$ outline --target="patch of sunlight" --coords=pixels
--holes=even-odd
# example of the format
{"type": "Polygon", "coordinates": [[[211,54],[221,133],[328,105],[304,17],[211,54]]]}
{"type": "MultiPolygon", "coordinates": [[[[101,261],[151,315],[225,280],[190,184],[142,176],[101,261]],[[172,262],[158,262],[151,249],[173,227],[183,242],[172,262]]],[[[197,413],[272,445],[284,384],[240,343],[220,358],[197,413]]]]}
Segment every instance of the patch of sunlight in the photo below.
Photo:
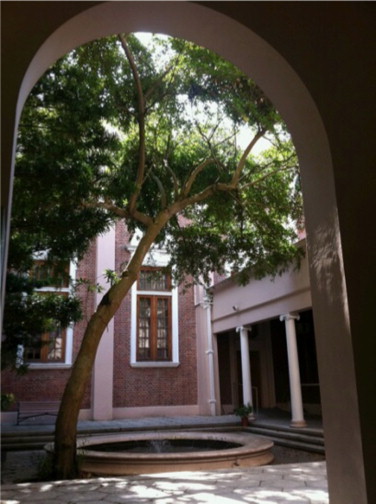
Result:
{"type": "Polygon", "coordinates": [[[204,490],[208,491],[211,490],[215,490],[215,485],[211,485],[200,483],[189,483],[185,481],[165,481],[158,481],[154,483],[155,487],[164,491],[172,491],[176,492],[176,490],[183,491],[181,490],[195,491],[204,490]]]}
{"type": "Polygon", "coordinates": [[[155,499],[159,498],[166,497],[166,493],[154,488],[151,488],[144,485],[134,485],[130,486],[129,491],[140,497],[144,498],[145,499],[155,499]]]}
{"type": "Polygon", "coordinates": [[[239,502],[238,498],[225,497],[217,495],[214,495],[210,493],[199,493],[191,496],[190,497],[190,501],[193,502],[197,502],[201,504],[209,503],[216,504],[239,504],[239,502]]]}
{"type": "Polygon", "coordinates": [[[310,502],[310,504],[329,504],[329,501],[328,492],[320,489],[308,489],[304,491],[304,497],[308,498],[310,502]]]}
{"type": "Polygon", "coordinates": [[[40,492],[44,492],[49,491],[54,488],[54,485],[50,483],[43,484],[40,488],[40,492]]]}
{"type": "Polygon", "coordinates": [[[179,479],[183,480],[187,479],[191,481],[193,480],[198,481],[202,480],[206,481],[211,480],[218,480],[218,476],[215,472],[211,473],[201,472],[197,471],[191,472],[193,471],[177,471],[173,472],[155,473],[147,476],[154,479],[158,479],[158,480],[162,478],[167,479],[172,479],[174,480],[179,479]]]}
{"type": "Polygon", "coordinates": [[[268,490],[261,490],[253,492],[251,496],[250,494],[248,497],[253,499],[258,504],[279,504],[282,502],[290,504],[308,504],[309,500],[305,497],[305,493],[301,495],[294,495],[288,492],[268,490]]]}
{"type": "Polygon", "coordinates": [[[121,489],[125,488],[129,486],[129,482],[126,480],[124,481],[120,481],[115,483],[115,487],[117,488],[121,488],[121,489]]]}

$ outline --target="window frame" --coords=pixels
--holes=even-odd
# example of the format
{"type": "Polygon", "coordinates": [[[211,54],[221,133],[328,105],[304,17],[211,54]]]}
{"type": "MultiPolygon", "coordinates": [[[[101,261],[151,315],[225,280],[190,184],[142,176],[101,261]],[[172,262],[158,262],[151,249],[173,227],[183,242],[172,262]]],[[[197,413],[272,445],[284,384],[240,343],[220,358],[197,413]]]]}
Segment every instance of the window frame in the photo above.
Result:
{"type": "MultiPolygon", "coordinates": [[[[60,364],[65,363],[67,341],[67,329],[60,329],[62,342],[61,349],[61,358],[57,359],[47,359],[50,352],[50,347],[49,343],[51,338],[50,337],[52,331],[43,333],[40,338],[41,340],[41,346],[39,350],[40,354],[40,358],[31,358],[26,355],[24,359],[29,365],[34,364],[60,364]]],[[[24,353],[34,350],[32,349],[25,348],[24,353]]]]}
{"type": "MultiPolygon", "coordinates": [[[[48,263],[44,258],[38,258],[33,260],[33,265],[30,271],[30,277],[42,281],[49,277],[53,278],[59,268],[64,271],[64,276],[61,285],[51,285],[52,291],[58,290],[69,291],[69,279],[70,271],[71,267],[69,262],[61,263],[58,265],[53,265],[48,263]]],[[[43,291],[43,287],[42,289],[37,289],[37,291],[43,291]]]]}
{"type": "Polygon", "coordinates": [[[170,293],[172,288],[171,277],[168,273],[164,273],[162,267],[150,266],[142,266],[137,277],[137,290],[143,292],[148,292],[150,291],[155,292],[163,292],[170,293]],[[165,289],[161,288],[159,289],[145,289],[141,287],[141,274],[144,272],[160,272],[165,276],[166,280],[167,287],[165,289]]]}
{"type": "Polygon", "coordinates": [[[171,296],[163,295],[165,296],[145,294],[139,291],[137,298],[137,346],[136,350],[137,354],[137,362],[171,362],[172,352],[172,309],[171,296]],[[141,356],[140,335],[140,324],[141,300],[146,299],[150,300],[150,315],[149,340],[150,358],[143,357],[141,356]],[[157,313],[159,300],[167,300],[167,358],[158,358],[158,322],[157,313]]]}
{"type": "MultiPolygon", "coordinates": [[[[136,282],[133,283],[131,294],[131,367],[176,367],[180,365],[179,359],[178,330],[178,288],[172,285],[170,275],[168,275],[167,285],[170,290],[142,290],[140,287],[140,273],[136,282]],[[168,335],[168,359],[157,359],[156,356],[157,349],[152,350],[152,359],[144,359],[139,354],[139,300],[142,298],[153,298],[155,304],[160,299],[168,299],[169,318],[168,323],[169,328],[168,335]]],[[[140,271],[157,270],[162,270],[162,266],[156,266],[144,265],[140,271]]],[[[151,344],[156,344],[155,339],[151,344]]],[[[155,333],[152,338],[156,338],[155,333]]]]}
{"type": "MultiPolygon", "coordinates": [[[[63,330],[63,348],[62,352],[63,356],[61,360],[26,359],[26,350],[22,345],[19,352],[20,356],[19,358],[20,362],[27,364],[29,370],[36,369],[58,369],[71,368],[73,361],[73,341],[74,325],[72,324],[63,330]]],[[[71,291],[71,287],[68,285],[64,286],[53,286],[43,287],[34,291],[37,293],[54,293],[64,295],[68,295],[71,291]]],[[[76,276],[76,263],[72,261],[69,264],[69,277],[74,280],[76,276]]],[[[44,252],[35,257],[36,264],[41,263],[45,261],[44,252]]],[[[41,352],[46,353],[48,350],[48,345],[42,345],[41,352]]],[[[46,338],[47,333],[42,333],[41,338],[46,338]]]]}

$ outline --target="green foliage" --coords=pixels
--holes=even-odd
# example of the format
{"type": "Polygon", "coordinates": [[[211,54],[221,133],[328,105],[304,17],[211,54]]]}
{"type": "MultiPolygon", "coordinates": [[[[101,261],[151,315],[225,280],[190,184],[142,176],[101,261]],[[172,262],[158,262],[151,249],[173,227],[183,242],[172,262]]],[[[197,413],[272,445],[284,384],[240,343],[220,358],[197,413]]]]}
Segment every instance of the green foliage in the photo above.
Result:
{"type": "Polygon", "coordinates": [[[15,397],[14,394],[10,393],[2,393],[1,396],[1,411],[6,411],[13,405],[15,401],[15,397]]]}
{"type": "Polygon", "coordinates": [[[113,270],[109,269],[106,269],[104,273],[104,276],[106,280],[106,282],[110,284],[111,285],[113,285],[119,282],[120,279],[118,274],[113,270]]]}
{"type": "MultiPolygon", "coordinates": [[[[21,118],[17,151],[9,269],[14,278],[8,284],[5,334],[13,353],[19,341],[32,340],[54,320],[63,325],[78,318],[79,309],[74,298],[62,302],[51,296],[43,298],[32,293],[35,285],[24,279],[36,252],[47,251],[50,262],[82,258],[92,239],[104,231],[117,219],[124,219],[129,231],[140,229],[145,232],[164,210],[170,212],[170,219],[155,239],[156,243],[168,247],[175,277],[181,281],[186,274],[207,279],[210,272],[235,271],[243,284],[252,276],[275,275],[301,256],[301,251],[295,247],[296,221],[303,216],[297,158],[284,123],[272,104],[256,84],[233,65],[207,50],[185,41],[163,37],[153,37],[152,49],[142,44],[136,36],[130,35],[122,40],[116,36],[89,43],[69,53],[48,70],[29,96],[21,118]],[[262,154],[243,153],[247,144],[262,137],[269,139],[270,148],[262,154]],[[240,141],[240,131],[247,136],[246,143],[240,141]]],[[[113,286],[120,282],[122,271],[108,271],[104,274],[113,286]]]]}
{"type": "Polygon", "coordinates": [[[21,275],[9,272],[7,276],[7,294],[5,300],[3,328],[4,340],[2,344],[1,365],[2,369],[9,367],[17,370],[20,374],[26,370],[26,366],[17,362],[17,349],[19,344],[25,347],[37,347],[41,345],[40,335],[52,330],[58,326],[65,328],[71,323],[76,322],[82,318],[80,299],[72,295],[62,296],[57,293],[45,292],[35,292],[35,288],[41,286],[41,282],[35,282],[26,275],[21,275]]]}
{"type": "Polygon", "coordinates": [[[299,263],[304,251],[296,246],[296,228],[294,224],[302,215],[302,202],[297,171],[297,160],[291,144],[284,144],[284,150],[270,149],[257,159],[250,161],[245,168],[243,175],[252,181],[241,191],[234,191],[225,194],[218,192],[208,199],[202,205],[186,210],[185,214],[189,222],[189,226],[179,226],[177,220],[170,223],[169,231],[172,238],[167,245],[172,257],[172,263],[179,266],[174,270],[177,280],[182,281],[187,271],[197,277],[202,274],[207,284],[211,271],[222,273],[229,269],[234,273],[238,273],[238,280],[244,285],[252,277],[260,278],[266,275],[280,274],[290,266],[293,258],[299,263]]]}
{"type": "Polygon", "coordinates": [[[225,113],[236,125],[245,124],[250,126],[263,127],[274,130],[277,125],[283,126],[283,121],[270,101],[256,84],[236,67],[211,51],[184,40],[174,39],[171,44],[181,55],[181,69],[185,76],[180,88],[181,92],[186,93],[191,102],[202,102],[207,105],[213,102],[221,104],[225,113]]]}
{"type": "Polygon", "coordinates": [[[246,417],[252,413],[253,412],[253,408],[250,403],[248,403],[239,407],[234,410],[234,414],[241,417],[246,417]]]}
{"type": "Polygon", "coordinates": [[[20,247],[30,253],[42,250],[49,250],[50,256],[65,260],[75,256],[82,257],[92,238],[105,229],[110,222],[108,215],[99,209],[83,206],[82,202],[101,194],[98,188],[104,168],[114,163],[121,141],[105,128],[104,121],[115,114],[107,100],[105,83],[80,60],[88,57],[82,49],[61,60],[50,69],[34,88],[26,103],[20,123],[16,163],[11,241],[10,246],[10,267],[19,267],[18,251],[20,247]]]}

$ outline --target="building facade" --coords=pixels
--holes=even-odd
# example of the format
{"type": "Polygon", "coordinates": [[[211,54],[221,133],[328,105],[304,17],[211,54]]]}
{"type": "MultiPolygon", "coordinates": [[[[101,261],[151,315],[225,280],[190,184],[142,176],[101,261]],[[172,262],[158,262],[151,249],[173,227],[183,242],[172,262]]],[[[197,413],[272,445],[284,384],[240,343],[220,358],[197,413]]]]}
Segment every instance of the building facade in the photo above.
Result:
{"type": "MultiPolygon", "coordinates": [[[[310,294],[306,260],[299,271],[292,271],[274,279],[253,280],[245,288],[238,285],[235,278],[220,279],[213,275],[213,285],[207,292],[200,286],[174,286],[168,273],[163,269],[170,260],[164,250],[155,247],[146,257],[138,278],[105,331],[98,349],[91,380],[80,413],[80,419],[100,420],[161,415],[217,415],[233,412],[237,406],[251,402],[257,415],[257,409],[277,407],[293,411],[292,425],[304,426],[303,401],[318,383],[310,294]],[[290,330],[296,353],[292,355],[285,336],[290,330]],[[303,369],[304,379],[300,380],[299,367],[303,369]],[[299,339],[299,353],[296,335],[305,332],[299,339]]],[[[136,234],[130,237],[123,223],[119,221],[112,229],[95,240],[87,254],[77,267],[71,266],[71,275],[80,281],[79,293],[84,313],[83,319],[73,327],[50,335],[50,342],[37,353],[21,348],[19,357],[29,364],[28,373],[22,377],[8,371],[2,374],[2,392],[14,393],[17,401],[60,401],[88,321],[108,287],[106,270],[118,270],[131,259],[139,238],[136,234]],[[91,289],[93,285],[101,286],[103,290],[91,289]]],[[[16,422],[16,411],[2,414],[4,422],[16,422]]],[[[308,404],[306,399],[305,409],[319,414],[319,402],[308,404]]],[[[63,295],[68,288],[64,286],[57,288],[63,295]]],[[[29,419],[30,424],[41,419],[29,419]]]]}

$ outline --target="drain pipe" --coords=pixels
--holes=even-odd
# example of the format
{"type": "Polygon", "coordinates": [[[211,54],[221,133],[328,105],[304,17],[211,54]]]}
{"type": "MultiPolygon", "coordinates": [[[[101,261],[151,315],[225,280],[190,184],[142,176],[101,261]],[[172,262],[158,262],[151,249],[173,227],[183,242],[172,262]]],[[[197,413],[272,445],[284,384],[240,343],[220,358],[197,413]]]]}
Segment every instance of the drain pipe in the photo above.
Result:
{"type": "Polygon", "coordinates": [[[208,356],[209,378],[209,396],[210,414],[215,417],[216,414],[216,408],[215,387],[214,364],[214,354],[212,334],[211,321],[211,309],[212,301],[210,295],[206,292],[202,306],[206,310],[207,320],[207,348],[206,353],[208,356]]]}

